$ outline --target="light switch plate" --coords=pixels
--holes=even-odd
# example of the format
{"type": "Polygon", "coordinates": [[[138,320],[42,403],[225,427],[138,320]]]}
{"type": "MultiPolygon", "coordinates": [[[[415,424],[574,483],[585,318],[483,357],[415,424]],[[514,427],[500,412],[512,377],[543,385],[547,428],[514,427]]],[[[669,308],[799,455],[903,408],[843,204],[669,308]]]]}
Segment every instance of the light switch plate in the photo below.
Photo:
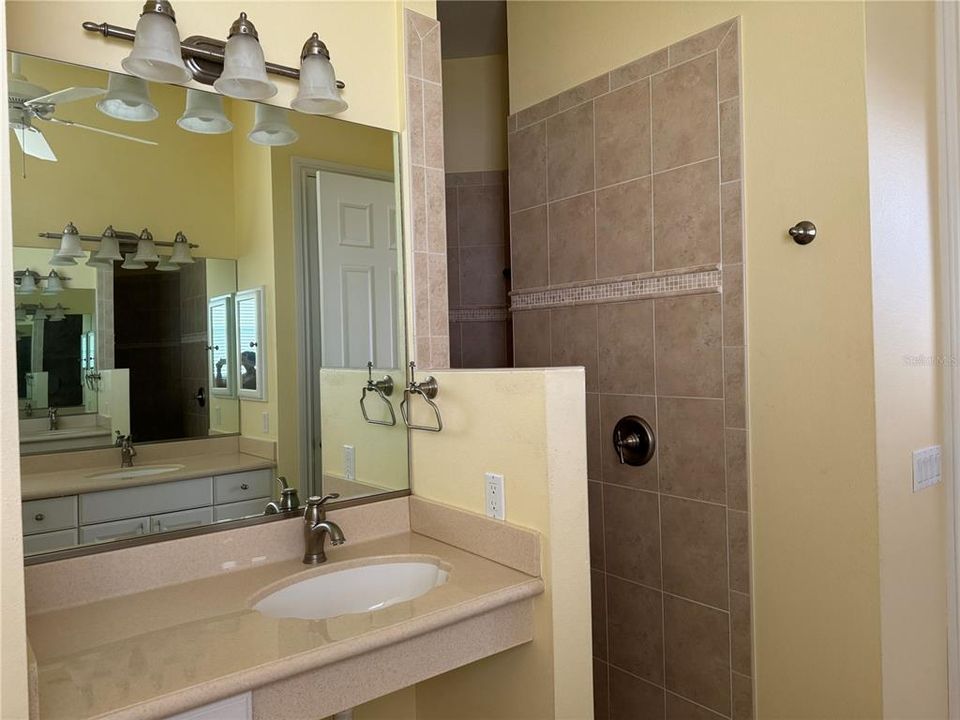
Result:
{"type": "Polygon", "coordinates": [[[485,510],[488,517],[500,520],[505,520],[505,514],[504,475],[489,472],[485,474],[485,510]]]}
{"type": "Polygon", "coordinates": [[[913,491],[917,492],[940,482],[942,478],[941,467],[942,454],[940,445],[913,451],[913,491]]]}

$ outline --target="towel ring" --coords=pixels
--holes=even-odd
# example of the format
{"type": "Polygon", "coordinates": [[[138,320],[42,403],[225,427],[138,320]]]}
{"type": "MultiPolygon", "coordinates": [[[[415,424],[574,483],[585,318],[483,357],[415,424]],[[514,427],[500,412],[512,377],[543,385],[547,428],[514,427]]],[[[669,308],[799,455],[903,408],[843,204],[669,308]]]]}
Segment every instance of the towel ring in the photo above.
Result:
{"type": "Polygon", "coordinates": [[[360,402],[361,412],[364,419],[367,423],[387,426],[391,427],[397,425],[395,413],[393,409],[392,404],[387,398],[391,395],[394,389],[394,383],[391,377],[387,375],[378,380],[374,381],[372,375],[373,361],[367,363],[368,371],[368,380],[362,391],[360,402]],[[365,402],[368,392],[375,393],[386,405],[390,415],[390,421],[373,419],[369,417],[365,407],[365,402]]]}
{"type": "Polygon", "coordinates": [[[439,408],[433,400],[437,397],[439,391],[438,382],[433,376],[429,376],[422,382],[415,382],[415,363],[411,361],[409,365],[409,378],[404,393],[404,397],[400,404],[402,418],[409,429],[433,432],[440,432],[443,428],[442,418],[439,408]],[[436,426],[411,424],[407,409],[411,395],[420,395],[433,410],[435,414],[436,426]]]}

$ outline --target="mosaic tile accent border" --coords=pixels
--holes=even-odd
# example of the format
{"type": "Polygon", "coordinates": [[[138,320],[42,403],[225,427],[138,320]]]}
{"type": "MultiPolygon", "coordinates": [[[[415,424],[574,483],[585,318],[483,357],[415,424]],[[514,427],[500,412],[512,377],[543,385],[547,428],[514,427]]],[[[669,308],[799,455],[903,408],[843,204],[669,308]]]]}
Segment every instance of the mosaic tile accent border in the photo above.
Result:
{"type": "Polygon", "coordinates": [[[505,306],[465,306],[467,307],[450,308],[450,322],[485,322],[504,321],[508,319],[510,310],[505,306]]]}
{"type": "Polygon", "coordinates": [[[679,273],[675,272],[601,280],[589,283],[579,283],[573,286],[513,291],[510,312],[546,308],[605,303],[644,298],[722,292],[722,273],[718,267],[679,273]]]}

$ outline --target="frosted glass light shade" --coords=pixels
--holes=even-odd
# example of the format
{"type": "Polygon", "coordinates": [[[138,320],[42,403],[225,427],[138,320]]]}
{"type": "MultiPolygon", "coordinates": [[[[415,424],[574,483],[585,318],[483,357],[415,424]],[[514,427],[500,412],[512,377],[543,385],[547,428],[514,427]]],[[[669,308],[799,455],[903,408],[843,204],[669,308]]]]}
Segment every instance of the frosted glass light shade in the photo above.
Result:
{"type": "Polygon", "coordinates": [[[253,143],[266,146],[282,146],[294,143],[299,139],[298,133],[288,124],[285,110],[274,106],[257,104],[255,112],[255,126],[248,135],[248,139],[253,143]]]}
{"type": "Polygon", "coordinates": [[[263,51],[258,40],[250,35],[236,34],[229,38],[225,47],[224,70],[214,84],[215,89],[224,95],[238,99],[255,100],[263,100],[274,96],[277,92],[277,86],[267,78],[263,51]]]}
{"type": "Polygon", "coordinates": [[[149,12],[142,15],[137,24],[133,50],[129,55],[121,61],[121,65],[126,72],[146,80],[168,83],[183,83],[189,80],[191,76],[183,61],[180,50],[180,38],[175,22],[171,17],[159,13],[149,12]]]}
{"type": "Polygon", "coordinates": [[[223,98],[214,94],[188,88],[185,112],[177,121],[177,125],[183,129],[192,132],[202,134],[221,134],[229,132],[233,127],[233,123],[224,115],[223,98]]]}
{"type": "Polygon", "coordinates": [[[146,263],[137,259],[135,253],[127,253],[124,261],[121,266],[122,269],[133,270],[145,269],[148,267],[146,263]]]}
{"type": "Polygon", "coordinates": [[[348,105],[341,97],[339,88],[337,87],[334,69],[330,61],[322,55],[309,55],[302,60],[300,72],[299,91],[297,96],[291,103],[291,107],[296,111],[308,114],[330,115],[342,112],[347,109],[348,105]]]}
{"type": "Polygon", "coordinates": [[[170,258],[171,262],[178,265],[187,264],[191,264],[195,262],[192,256],[188,239],[181,233],[177,233],[174,243],[172,254],[170,258]]]}
{"type": "Polygon", "coordinates": [[[37,288],[36,280],[34,274],[28,270],[22,277],[21,282],[16,291],[17,294],[29,294],[35,292],[37,288]]]}
{"type": "Polygon", "coordinates": [[[135,257],[134,259],[139,262],[158,262],[159,258],[154,241],[152,239],[142,238],[138,241],[135,257]]]}
{"type": "Polygon", "coordinates": [[[42,305],[38,305],[34,313],[34,320],[47,320],[48,316],[46,310],[42,305]]]}
{"type": "Polygon", "coordinates": [[[79,234],[76,227],[72,223],[68,223],[63,232],[60,246],[56,254],[59,257],[71,258],[84,257],[85,253],[81,246],[79,234]]]}
{"type": "Polygon", "coordinates": [[[95,253],[91,253],[90,256],[85,264],[85,266],[96,268],[104,268],[112,266],[112,260],[98,257],[95,253]]]}
{"type": "Polygon", "coordinates": [[[55,250],[51,258],[48,262],[49,265],[58,267],[65,266],[73,266],[77,265],[76,259],[72,257],[59,255],[55,250]]]}
{"type": "Polygon", "coordinates": [[[159,261],[155,268],[157,270],[163,272],[175,272],[180,270],[180,266],[171,262],[171,258],[167,256],[161,256],[159,261]]]}
{"type": "Polygon", "coordinates": [[[51,322],[57,322],[65,320],[65,308],[63,308],[61,304],[58,303],[53,309],[48,319],[51,322]]]}
{"type": "Polygon", "coordinates": [[[64,289],[62,283],[60,276],[57,274],[55,270],[51,270],[46,279],[42,294],[47,295],[52,295],[60,293],[64,289]]]}
{"type": "Polygon", "coordinates": [[[143,122],[154,120],[159,116],[159,112],[150,100],[148,88],[146,81],[138,77],[132,77],[116,73],[109,73],[108,93],[97,103],[97,108],[103,113],[111,117],[124,121],[143,122]]]}
{"type": "Polygon", "coordinates": [[[123,256],[120,252],[119,243],[112,226],[108,226],[104,231],[101,237],[100,246],[96,253],[91,257],[91,261],[106,263],[123,260],[123,256]]]}

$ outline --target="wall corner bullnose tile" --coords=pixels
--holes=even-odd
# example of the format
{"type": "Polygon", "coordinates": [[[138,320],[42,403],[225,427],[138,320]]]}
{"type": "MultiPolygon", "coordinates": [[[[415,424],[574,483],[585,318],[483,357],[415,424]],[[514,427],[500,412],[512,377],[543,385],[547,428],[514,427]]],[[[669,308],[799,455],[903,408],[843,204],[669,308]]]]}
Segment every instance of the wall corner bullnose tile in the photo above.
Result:
{"type": "Polygon", "coordinates": [[[593,595],[595,716],[600,720],[624,717],[721,717],[753,719],[749,489],[744,282],[740,19],[732,18],[515,112],[508,119],[514,342],[516,365],[575,364],[586,368],[591,587],[593,595]],[[610,440],[615,422],[628,413],[647,418],[657,435],[658,447],[649,465],[636,468],[619,464],[610,440]]]}
{"type": "Polygon", "coordinates": [[[411,233],[410,244],[415,251],[410,275],[414,308],[413,337],[413,358],[422,369],[450,367],[449,308],[448,302],[446,192],[445,186],[440,26],[436,20],[406,8],[404,12],[405,102],[407,122],[405,149],[410,169],[410,181],[405,200],[411,233]]]}

